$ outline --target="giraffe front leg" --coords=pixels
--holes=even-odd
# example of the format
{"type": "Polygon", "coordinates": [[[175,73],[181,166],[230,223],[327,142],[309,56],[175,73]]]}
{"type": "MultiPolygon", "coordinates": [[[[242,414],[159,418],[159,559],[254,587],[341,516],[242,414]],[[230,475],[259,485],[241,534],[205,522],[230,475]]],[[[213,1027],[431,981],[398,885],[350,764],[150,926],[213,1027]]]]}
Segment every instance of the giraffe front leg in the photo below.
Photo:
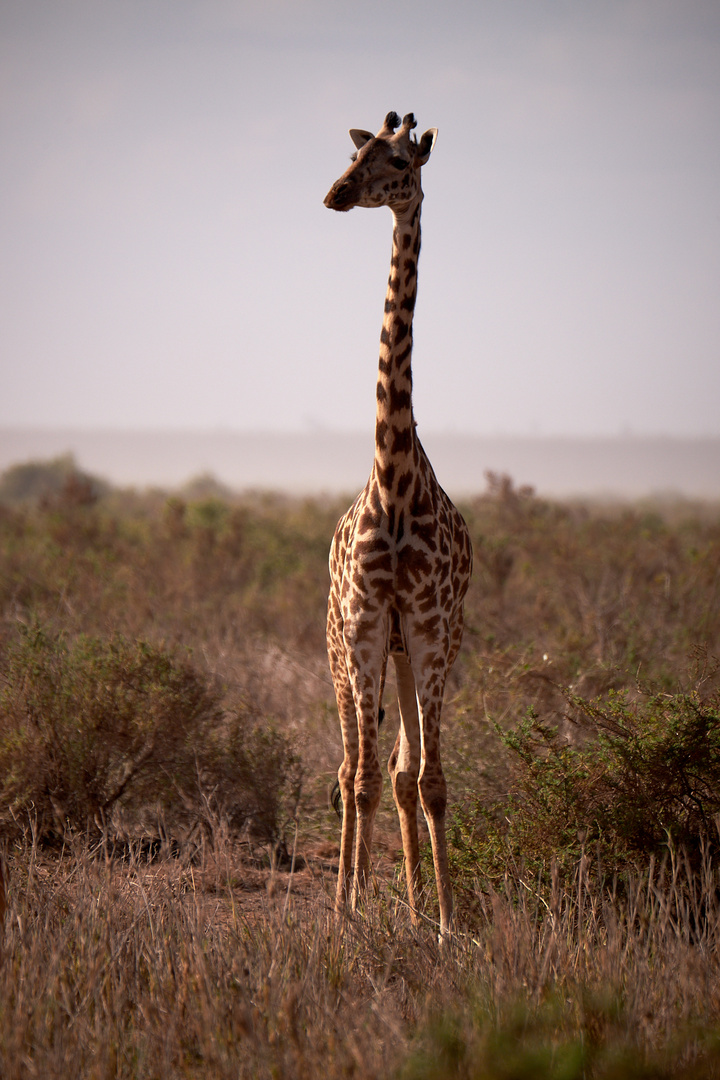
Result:
{"type": "Polygon", "coordinates": [[[354,786],[354,801],[357,825],[356,830],[355,865],[352,899],[352,906],[354,910],[366,886],[370,868],[374,822],[381,796],[382,778],[377,746],[378,710],[377,701],[374,697],[358,711],[359,749],[359,760],[354,786]]]}
{"type": "Polygon", "coordinates": [[[347,746],[345,756],[338,773],[343,809],[339,866],[336,893],[336,912],[341,913],[347,904],[352,874],[352,862],[356,820],[356,810],[354,792],[354,782],[357,769],[357,745],[349,751],[347,746]]]}
{"type": "Polygon", "coordinates": [[[353,870],[353,852],[356,828],[356,810],[355,785],[358,768],[358,734],[356,714],[348,679],[337,695],[344,749],[344,759],[338,771],[338,777],[343,809],[340,852],[336,897],[336,911],[341,912],[347,904],[353,870]]]}
{"type": "MultiPolygon", "coordinates": [[[[342,819],[340,852],[335,905],[337,914],[341,914],[347,903],[352,875],[353,851],[355,835],[356,813],[354,789],[358,763],[358,730],[353,693],[348,673],[339,620],[328,618],[328,651],[340,722],[344,754],[343,761],[338,771],[338,781],[342,805],[342,819]]],[[[332,596],[330,613],[332,614],[332,596]]]]}
{"type": "Polygon", "coordinates": [[[344,612],[343,629],[345,668],[351,688],[356,720],[355,735],[357,742],[357,764],[351,796],[355,812],[355,848],[354,871],[351,905],[354,910],[366,886],[369,873],[374,821],[381,794],[382,778],[378,754],[378,733],[380,698],[384,681],[386,657],[386,625],[382,612],[377,609],[357,616],[352,615],[352,597],[348,602],[348,612],[344,612]]]}

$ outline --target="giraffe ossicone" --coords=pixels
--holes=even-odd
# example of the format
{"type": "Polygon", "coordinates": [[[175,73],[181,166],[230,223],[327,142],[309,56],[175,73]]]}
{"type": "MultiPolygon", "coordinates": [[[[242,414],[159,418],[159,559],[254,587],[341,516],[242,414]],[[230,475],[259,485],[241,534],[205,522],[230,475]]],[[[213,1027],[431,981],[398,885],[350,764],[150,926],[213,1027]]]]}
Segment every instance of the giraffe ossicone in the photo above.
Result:
{"type": "Polygon", "coordinates": [[[401,825],[410,911],[416,916],[420,884],[417,803],[419,796],[430,834],[439,902],[441,939],[449,933],[453,911],[445,829],[447,795],[440,755],[441,711],[446,680],[462,641],[464,600],[472,570],[472,549],[466,523],[439,484],[416,433],[412,403],[412,334],[420,244],[421,172],[434,147],[438,131],[431,127],[417,140],[415,115],[389,112],[377,136],[360,128],[349,131],[356,150],[348,170],[333,184],[324,205],[341,212],[360,207],[390,206],[393,217],[392,257],[382,326],[376,392],[375,453],[369,481],[337,526],[331,548],[327,643],[343,738],[344,758],[338,773],[343,812],[336,908],[340,913],[348,902],[356,908],[369,874],[374,820],[381,795],[382,775],[378,752],[378,725],[389,655],[396,668],[400,729],[388,766],[401,825]]]}

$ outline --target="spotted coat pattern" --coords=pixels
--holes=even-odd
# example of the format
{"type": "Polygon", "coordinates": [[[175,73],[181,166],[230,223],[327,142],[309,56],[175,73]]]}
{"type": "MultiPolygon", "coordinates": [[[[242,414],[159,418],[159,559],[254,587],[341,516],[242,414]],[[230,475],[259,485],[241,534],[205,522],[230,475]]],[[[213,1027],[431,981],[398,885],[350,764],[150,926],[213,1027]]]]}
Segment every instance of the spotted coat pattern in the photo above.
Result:
{"type": "Polygon", "coordinates": [[[453,908],[445,838],[446,785],[440,758],[440,720],[445,683],[460,646],[463,628],[463,602],[472,571],[472,551],[466,523],[438,482],[416,432],[412,404],[412,330],[420,246],[421,170],[433,147],[437,132],[432,128],[416,142],[414,117],[389,113],[378,135],[354,129],[350,134],[358,150],[348,170],[332,187],[324,203],[335,210],[390,205],[393,215],[393,246],[381,337],[376,397],[375,451],[373,467],[365,488],[337,525],[331,549],[327,634],[328,652],[342,729],[345,756],[338,775],[344,808],[336,907],[342,911],[349,897],[355,908],[369,873],[374,818],[381,795],[382,776],[378,753],[378,726],[388,655],[392,655],[396,670],[401,723],[389,766],[402,832],[410,908],[416,910],[420,880],[417,823],[418,794],[429,827],[439,899],[441,937],[448,932],[453,908]]]}

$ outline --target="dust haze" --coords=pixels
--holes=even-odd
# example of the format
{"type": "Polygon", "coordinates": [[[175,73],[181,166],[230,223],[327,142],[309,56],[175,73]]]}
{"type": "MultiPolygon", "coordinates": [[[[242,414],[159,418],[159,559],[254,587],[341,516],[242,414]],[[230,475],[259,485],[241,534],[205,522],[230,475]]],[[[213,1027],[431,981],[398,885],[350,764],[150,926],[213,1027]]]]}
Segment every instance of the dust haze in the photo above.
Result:
{"type": "MultiPolygon", "coordinates": [[[[374,460],[372,434],[341,434],[322,431],[304,434],[223,432],[20,430],[0,430],[0,470],[31,460],[47,460],[70,452],[83,469],[121,486],[175,488],[204,473],[236,490],[265,489],[291,494],[352,493],[362,489],[374,460]]],[[[452,496],[474,495],[485,489],[485,472],[507,473],[519,484],[534,486],[539,495],[549,497],[602,497],[637,498],[662,494],[701,499],[720,499],[720,438],[639,437],[627,436],[582,439],[569,437],[486,437],[420,432],[440,482],[452,496]]]]}

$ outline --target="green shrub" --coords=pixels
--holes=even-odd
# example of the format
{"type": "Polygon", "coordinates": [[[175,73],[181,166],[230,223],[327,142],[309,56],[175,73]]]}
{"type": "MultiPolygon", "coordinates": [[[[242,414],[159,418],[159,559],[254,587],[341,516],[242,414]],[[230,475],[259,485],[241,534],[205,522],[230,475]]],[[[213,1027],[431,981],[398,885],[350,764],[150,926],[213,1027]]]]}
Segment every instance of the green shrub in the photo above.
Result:
{"type": "Polygon", "coordinates": [[[257,722],[243,713],[225,714],[220,693],[189,663],[160,647],[143,642],[131,643],[118,636],[107,640],[83,636],[70,640],[37,627],[23,628],[10,644],[3,663],[0,693],[0,829],[9,834],[32,824],[40,839],[72,831],[103,831],[113,827],[113,812],[121,806],[138,820],[146,809],[159,812],[176,828],[200,817],[209,793],[222,793],[216,804],[236,829],[256,821],[263,835],[276,832],[281,796],[295,764],[288,742],[277,734],[256,730],[257,722]]]}
{"type": "Polygon", "coordinates": [[[91,503],[110,489],[107,483],[78,469],[74,458],[70,453],[48,461],[33,461],[12,466],[0,475],[0,503],[17,504],[55,499],[65,503],[84,504],[91,503]]]}
{"type": "Polygon", "coordinates": [[[566,693],[578,737],[573,743],[531,712],[512,732],[498,731],[499,738],[511,754],[511,788],[505,798],[490,804],[471,798],[459,807],[450,826],[451,855],[461,892],[473,895],[478,876],[500,882],[509,867],[522,868],[537,880],[549,880],[551,867],[572,875],[584,850],[592,850],[607,873],[622,872],[629,866],[666,853],[668,845],[683,849],[692,863],[713,835],[720,808],[720,694],[716,691],[703,700],[698,691],[631,695],[628,691],[613,692],[592,701],[566,693]]]}

